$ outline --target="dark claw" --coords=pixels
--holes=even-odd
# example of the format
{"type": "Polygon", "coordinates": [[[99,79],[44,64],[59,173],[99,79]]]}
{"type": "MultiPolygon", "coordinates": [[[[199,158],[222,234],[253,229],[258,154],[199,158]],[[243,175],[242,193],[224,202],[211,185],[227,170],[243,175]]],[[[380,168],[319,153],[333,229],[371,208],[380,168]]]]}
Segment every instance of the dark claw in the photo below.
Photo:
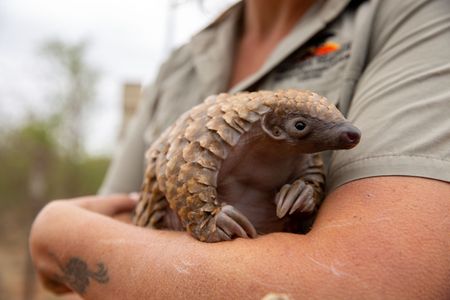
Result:
{"type": "Polygon", "coordinates": [[[296,200],[291,209],[289,212],[290,216],[293,213],[302,206],[303,206],[301,211],[307,211],[306,208],[310,208],[309,207],[313,201],[312,198],[313,194],[313,190],[311,186],[305,186],[301,193],[296,200]]]}
{"type": "Polygon", "coordinates": [[[226,241],[231,240],[231,237],[222,230],[219,228],[217,228],[217,232],[219,237],[221,241],[226,241]]]}
{"type": "Polygon", "coordinates": [[[166,213],[163,211],[155,211],[151,217],[149,223],[153,225],[158,223],[165,215],[166,213]]]}
{"type": "Polygon", "coordinates": [[[311,212],[315,209],[316,205],[316,203],[313,197],[311,196],[309,203],[301,210],[304,212],[311,212]]]}
{"type": "Polygon", "coordinates": [[[253,225],[248,219],[248,218],[232,206],[228,205],[226,205],[221,209],[225,209],[225,212],[232,218],[239,223],[239,224],[251,238],[256,238],[257,236],[256,230],[253,225]]]}
{"type": "Polygon", "coordinates": [[[220,213],[217,218],[217,226],[224,231],[227,235],[231,236],[235,236],[236,235],[240,237],[248,238],[248,236],[242,227],[225,212],[224,213],[220,213]]]}
{"type": "Polygon", "coordinates": [[[142,227],[146,227],[150,221],[150,212],[147,208],[142,214],[137,216],[137,218],[135,222],[138,226],[142,227]]]}
{"type": "Polygon", "coordinates": [[[166,201],[161,201],[157,202],[153,207],[154,212],[156,210],[162,210],[168,207],[168,202],[166,201]]]}
{"type": "Polygon", "coordinates": [[[275,204],[278,206],[280,200],[284,199],[285,198],[288,191],[289,191],[290,185],[284,185],[281,189],[277,194],[275,200],[275,204]]]}
{"type": "Polygon", "coordinates": [[[311,212],[315,209],[316,203],[314,197],[314,190],[311,185],[307,185],[304,181],[299,179],[293,183],[284,185],[276,196],[275,201],[277,208],[276,214],[279,218],[283,218],[289,211],[289,215],[290,215],[299,210],[302,212],[311,212]]]}
{"type": "Polygon", "coordinates": [[[254,239],[257,235],[256,231],[254,227],[247,218],[236,209],[232,206],[228,205],[222,206],[222,208],[217,217],[216,222],[217,226],[217,230],[221,230],[230,237],[235,236],[246,238],[250,237],[254,239]]]}
{"type": "Polygon", "coordinates": [[[294,202],[302,191],[303,191],[305,187],[305,183],[301,180],[297,180],[291,185],[286,185],[290,188],[287,194],[284,199],[280,199],[280,201],[277,206],[277,215],[279,218],[283,218],[294,204],[294,202]]]}

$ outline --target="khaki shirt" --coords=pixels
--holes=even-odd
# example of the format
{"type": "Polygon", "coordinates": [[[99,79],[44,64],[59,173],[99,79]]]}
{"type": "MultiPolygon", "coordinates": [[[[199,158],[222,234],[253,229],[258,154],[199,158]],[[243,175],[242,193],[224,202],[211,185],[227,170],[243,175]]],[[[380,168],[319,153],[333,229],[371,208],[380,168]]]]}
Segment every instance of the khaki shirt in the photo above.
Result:
{"type": "Polygon", "coordinates": [[[200,102],[209,95],[224,92],[252,91],[262,89],[301,88],[313,90],[329,99],[362,131],[362,141],[353,150],[335,151],[325,156],[328,169],[327,184],[329,191],[349,181],[367,177],[389,175],[416,176],[450,181],[450,6],[448,0],[364,1],[327,0],[318,1],[301,19],[289,35],[282,40],[262,67],[255,73],[227,91],[237,26],[242,12],[242,3],[233,6],[212,24],[193,37],[189,43],[176,50],[162,66],[155,83],[144,90],[142,102],[125,138],[115,155],[101,190],[103,194],[136,191],[140,189],[144,172],[144,153],[152,141],[182,113],[200,102]]]}

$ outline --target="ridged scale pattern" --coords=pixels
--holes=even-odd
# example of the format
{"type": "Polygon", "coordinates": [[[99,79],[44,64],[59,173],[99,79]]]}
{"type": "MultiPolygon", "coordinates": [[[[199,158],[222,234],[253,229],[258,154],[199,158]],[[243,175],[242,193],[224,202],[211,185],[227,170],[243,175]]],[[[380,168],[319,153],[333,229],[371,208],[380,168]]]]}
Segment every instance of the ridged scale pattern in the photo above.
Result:
{"type": "MultiPolygon", "coordinates": [[[[219,212],[221,206],[217,199],[217,177],[223,160],[227,158],[230,149],[238,143],[242,134],[249,131],[253,124],[261,119],[264,114],[271,112],[275,115],[301,111],[306,113],[313,117],[319,117],[332,122],[344,119],[339,111],[322,97],[312,92],[303,90],[280,90],[274,92],[270,91],[248,92],[233,95],[223,94],[208,97],[203,103],[196,106],[184,114],[155,141],[146,153],[147,167],[140,200],[136,210],[135,223],[140,226],[161,227],[157,224],[163,219],[163,214],[160,209],[165,203],[164,198],[168,201],[170,208],[176,212],[185,229],[201,240],[207,240],[209,234],[215,232],[214,216],[219,212]]],[[[318,184],[323,180],[319,179],[318,184]]]]}

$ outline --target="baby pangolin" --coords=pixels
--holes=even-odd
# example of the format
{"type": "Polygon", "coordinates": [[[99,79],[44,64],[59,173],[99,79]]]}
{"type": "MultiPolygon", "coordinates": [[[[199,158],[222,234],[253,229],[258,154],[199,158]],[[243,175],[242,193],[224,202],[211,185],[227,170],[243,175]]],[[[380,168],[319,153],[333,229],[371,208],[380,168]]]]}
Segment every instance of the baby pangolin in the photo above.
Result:
{"type": "Polygon", "coordinates": [[[319,205],[323,196],[324,182],[323,165],[318,152],[326,150],[350,149],[360,141],[360,131],[348,122],[336,108],[316,93],[304,90],[280,90],[210,96],[203,102],[185,113],[152,144],[146,154],[148,164],[139,203],[136,209],[134,222],[138,225],[164,229],[186,230],[201,241],[210,242],[229,240],[235,237],[255,237],[259,234],[281,231],[294,231],[304,214],[313,212],[319,205]]]}

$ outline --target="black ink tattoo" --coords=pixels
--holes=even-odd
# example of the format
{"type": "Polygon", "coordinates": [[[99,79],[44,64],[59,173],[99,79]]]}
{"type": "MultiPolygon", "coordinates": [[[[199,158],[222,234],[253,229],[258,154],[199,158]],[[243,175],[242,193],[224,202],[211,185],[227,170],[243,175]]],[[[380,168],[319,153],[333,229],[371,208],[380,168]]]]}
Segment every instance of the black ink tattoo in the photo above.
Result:
{"type": "Polygon", "coordinates": [[[91,278],[99,283],[104,284],[109,281],[108,271],[103,262],[97,263],[97,271],[95,272],[89,270],[87,263],[78,257],[71,257],[68,262],[64,265],[58,262],[59,267],[64,275],[59,277],[60,281],[65,283],[69,286],[76,292],[80,294],[84,294],[90,283],[91,278]]]}

